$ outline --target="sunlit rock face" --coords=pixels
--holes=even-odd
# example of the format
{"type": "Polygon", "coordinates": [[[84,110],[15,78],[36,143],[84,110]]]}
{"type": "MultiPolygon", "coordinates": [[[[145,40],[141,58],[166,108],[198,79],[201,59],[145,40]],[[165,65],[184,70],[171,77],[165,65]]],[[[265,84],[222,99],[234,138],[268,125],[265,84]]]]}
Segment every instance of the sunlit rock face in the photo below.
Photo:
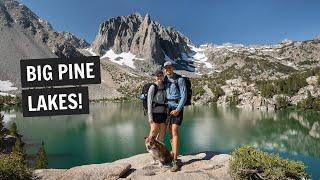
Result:
{"type": "Polygon", "coordinates": [[[161,65],[167,60],[175,62],[177,67],[187,70],[195,70],[187,66],[191,63],[187,61],[188,55],[192,52],[187,44],[191,44],[190,40],[179,32],[170,27],[164,27],[158,23],[152,20],[148,14],[143,17],[139,13],[135,13],[130,15],[111,18],[101,24],[97,35],[91,46],[93,52],[103,57],[111,48],[115,54],[126,53],[130,52],[138,58],[144,59],[148,63],[161,65]],[[186,64],[179,64],[183,61],[186,64]]]}

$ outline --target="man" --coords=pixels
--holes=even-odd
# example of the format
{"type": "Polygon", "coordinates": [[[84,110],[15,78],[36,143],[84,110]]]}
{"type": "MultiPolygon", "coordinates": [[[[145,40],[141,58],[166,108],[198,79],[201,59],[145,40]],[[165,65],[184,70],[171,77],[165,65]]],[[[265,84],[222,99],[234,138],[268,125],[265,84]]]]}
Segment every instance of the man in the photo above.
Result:
{"type": "Polygon", "coordinates": [[[179,134],[179,128],[182,122],[183,118],[183,108],[187,98],[186,87],[186,83],[184,79],[179,75],[173,72],[173,66],[171,62],[165,62],[164,67],[166,75],[164,82],[168,104],[168,111],[169,109],[168,115],[171,139],[171,143],[173,155],[173,158],[171,172],[175,172],[179,170],[179,167],[177,163],[177,159],[179,154],[179,143],[180,139],[179,134]]]}

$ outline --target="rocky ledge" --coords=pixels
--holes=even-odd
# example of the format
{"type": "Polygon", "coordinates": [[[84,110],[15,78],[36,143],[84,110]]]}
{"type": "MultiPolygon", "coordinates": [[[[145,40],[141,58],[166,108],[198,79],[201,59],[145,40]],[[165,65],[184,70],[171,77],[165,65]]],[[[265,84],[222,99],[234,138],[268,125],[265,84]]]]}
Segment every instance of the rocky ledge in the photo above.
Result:
{"type": "Polygon", "coordinates": [[[182,165],[181,170],[175,173],[171,172],[169,168],[165,166],[161,167],[157,165],[153,165],[151,157],[148,153],[138,155],[128,158],[115,161],[111,163],[95,164],[79,166],[68,169],[42,169],[34,171],[34,179],[43,180],[41,179],[52,180],[62,179],[71,180],[82,180],[125,179],[157,179],[161,180],[168,179],[179,179],[188,180],[199,179],[197,180],[206,179],[231,179],[229,172],[229,163],[230,155],[222,154],[217,155],[212,152],[203,152],[201,153],[193,154],[181,156],[180,158],[182,165]]]}

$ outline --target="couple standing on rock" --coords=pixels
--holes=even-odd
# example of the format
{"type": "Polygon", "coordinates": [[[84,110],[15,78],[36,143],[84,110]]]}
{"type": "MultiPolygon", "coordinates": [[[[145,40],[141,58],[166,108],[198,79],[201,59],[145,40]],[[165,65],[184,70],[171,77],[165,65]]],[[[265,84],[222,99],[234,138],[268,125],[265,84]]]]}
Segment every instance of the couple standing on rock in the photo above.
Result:
{"type": "Polygon", "coordinates": [[[182,122],[183,118],[183,112],[185,103],[187,99],[186,87],[186,83],[184,78],[177,74],[172,70],[174,70],[173,66],[171,62],[164,62],[164,72],[161,70],[157,70],[153,75],[155,79],[155,84],[150,86],[148,91],[147,108],[148,119],[151,127],[149,136],[157,137],[157,140],[163,142],[166,130],[168,124],[170,131],[170,140],[172,148],[173,158],[171,171],[174,172],[178,171],[179,167],[177,163],[177,159],[179,154],[179,143],[180,139],[179,132],[179,128],[182,122]]]}

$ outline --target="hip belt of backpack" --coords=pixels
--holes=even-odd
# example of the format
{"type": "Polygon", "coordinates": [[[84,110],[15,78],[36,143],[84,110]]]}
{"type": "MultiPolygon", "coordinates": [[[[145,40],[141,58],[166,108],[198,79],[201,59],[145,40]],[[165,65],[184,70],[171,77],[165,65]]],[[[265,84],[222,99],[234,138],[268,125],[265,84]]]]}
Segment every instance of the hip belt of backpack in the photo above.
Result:
{"type": "Polygon", "coordinates": [[[167,99],[168,102],[172,102],[179,103],[180,99],[180,98],[176,99],[167,99]]]}

